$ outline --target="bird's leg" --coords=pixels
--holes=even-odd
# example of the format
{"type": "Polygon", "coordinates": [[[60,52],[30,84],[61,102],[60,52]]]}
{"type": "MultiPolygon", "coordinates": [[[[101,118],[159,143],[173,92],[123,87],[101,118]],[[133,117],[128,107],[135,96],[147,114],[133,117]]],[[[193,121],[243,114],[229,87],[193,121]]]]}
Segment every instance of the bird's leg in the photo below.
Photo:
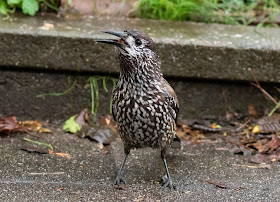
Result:
{"type": "Polygon", "coordinates": [[[114,182],[114,186],[115,185],[125,184],[125,180],[122,178],[123,170],[126,160],[130,152],[130,151],[126,152],[125,151],[125,156],[122,163],[117,176],[114,182]]]}
{"type": "Polygon", "coordinates": [[[166,171],[167,178],[167,180],[165,176],[163,179],[165,178],[164,183],[164,185],[162,186],[167,187],[169,187],[172,191],[175,187],[173,186],[173,182],[170,175],[167,164],[165,157],[166,150],[164,148],[161,152],[161,157],[164,163],[166,171]]]}

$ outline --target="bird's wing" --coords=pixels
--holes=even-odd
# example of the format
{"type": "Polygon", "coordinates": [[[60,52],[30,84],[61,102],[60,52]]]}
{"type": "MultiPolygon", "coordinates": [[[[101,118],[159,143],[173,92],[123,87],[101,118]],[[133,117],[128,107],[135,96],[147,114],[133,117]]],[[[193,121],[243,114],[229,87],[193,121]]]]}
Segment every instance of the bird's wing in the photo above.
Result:
{"type": "Polygon", "coordinates": [[[166,99],[169,104],[170,110],[170,112],[172,116],[175,121],[176,122],[177,122],[177,118],[179,111],[179,104],[178,99],[174,90],[169,84],[162,76],[161,78],[161,82],[163,86],[163,89],[165,89],[165,95],[166,99]]]}
{"type": "Polygon", "coordinates": [[[116,106],[114,105],[118,104],[116,102],[117,98],[117,94],[118,90],[117,89],[118,87],[117,84],[113,92],[112,97],[112,114],[114,121],[118,121],[116,119],[117,114],[115,113],[117,113],[116,110],[116,106]]]}

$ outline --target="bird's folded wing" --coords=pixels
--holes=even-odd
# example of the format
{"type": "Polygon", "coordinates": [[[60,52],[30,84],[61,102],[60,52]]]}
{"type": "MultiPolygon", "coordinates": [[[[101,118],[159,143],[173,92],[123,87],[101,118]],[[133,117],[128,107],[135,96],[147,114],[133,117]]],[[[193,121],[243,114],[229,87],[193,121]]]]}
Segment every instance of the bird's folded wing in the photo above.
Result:
{"type": "Polygon", "coordinates": [[[163,86],[163,89],[165,89],[165,93],[166,99],[168,103],[170,108],[170,112],[172,116],[175,121],[176,122],[177,122],[177,118],[179,111],[179,104],[178,99],[174,90],[173,89],[166,80],[162,77],[161,78],[161,82],[163,86]]]}

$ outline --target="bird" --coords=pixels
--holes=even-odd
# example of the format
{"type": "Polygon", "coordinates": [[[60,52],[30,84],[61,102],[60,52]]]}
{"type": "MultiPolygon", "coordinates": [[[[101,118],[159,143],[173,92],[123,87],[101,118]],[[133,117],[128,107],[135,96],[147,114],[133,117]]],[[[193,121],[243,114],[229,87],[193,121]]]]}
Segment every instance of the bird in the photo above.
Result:
{"type": "Polygon", "coordinates": [[[108,44],[115,46],[117,51],[120,65],[120,72],[119,79],[113,92],[112,99],[112,111],[113,117],[117,124],[119,133],[123,143],[125,155],[114,183],[116,185],[126,184],[123,175],[123,170],[128,156],[131,150],[134,149],[149,147],[160,150],[166,173],[165,177],[165,181],[163,186],[168,187],[173,190],[175,187],[169,172],[166,160],[166,153],[173,141],[181,141],[176,134],[176,123],[179,111],[179,104],[178,99],[174,90],[164,78],[161,69],[161,61],[156,49],[154,41],[145,33],[135,29],[130,29],[123,31],[114,31],[110,30],[101,32],[118,37],[120,39],[100,39],[95,41],[108,44]]]}

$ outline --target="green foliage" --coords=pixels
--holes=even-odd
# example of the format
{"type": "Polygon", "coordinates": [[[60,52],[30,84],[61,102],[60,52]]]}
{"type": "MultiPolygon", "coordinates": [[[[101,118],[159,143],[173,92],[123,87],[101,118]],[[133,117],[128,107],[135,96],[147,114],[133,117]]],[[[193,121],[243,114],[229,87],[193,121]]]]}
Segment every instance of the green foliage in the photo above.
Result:
{"type": "Polygon", "coordinates": [[[22,0],[8,0],[7,3],[7,4],[11,5],[14,4],[18,4],[22,2],[22,0]]]}
{"type": "Polygon", "coordinates": [[[23,0],[22,3],[22,11],[24,14],[28,14],[29,15],[34,16],[39,9],[39,6],[37,1],[35,0],[23,0]]]}
{"type": "MultiPolygon", "coordinates": [[[[92,76],[94,77],[90,77],[89,80],[91,88],[91,95],[92,103],[91,112],[95,119],[95,116],[99,107],[99,88],[98,81],[102,81],[103,87],[103,89],[107,92],[108,92],[107,85],[107,81],[111,81],[113,84],[112,92],[114,90],[116,85],[117,79],[111,77],[101,76],[92,76]]],[[[112,98],[111,96],[110,103],[110,113],[112,113],[112,98]]]]}
{"type": "MultiPolygon", "coordinates": [[[[99,107],[99,86],[98,81],[102,82],[103,89],[108,93],[107,82],[112,82],[113,85],[112,90],[113,91],[116,85],[117,81],[117,79],[111,77],[103,76],[93,76],[88,79],[89,83],[90,81],[91,97],[92,102],[91,105],[91,112],[93,116],[93,120],[95,120],[95,117],[99,107]]],[[[71,91],[75,86],[77,82],[77,79],[75,79],[71,86],[66,90],[60,93],[46,93],[37,95],[36,98],[43,98],[47,96],[59,96],[64,95],[71,91]]],[[[110,99],[110,113],[112,113],[112,96],[110,99]]]]}
{"type": "MultiPolygon", "coordinates": [[[[27,14],[33,16],[38,12],[40,8],[40,4],[44,4],[48,7],[55,11],[58,11],[59,7],[60,0],[0,0],[0,14],[5,15],[8,17],[9,15],[9,13],[13,13],[14,12],[16,8],[20,8],[24,14],[27,14]]],[[[72,4],[72,0],[67,0],[68,5],[72,4]]]]}
{"type": "Polygon", "coordinates": [[[0,14],[4,15],[8,17],[9,17],[9,13],[11,13],[15,10],[13,9],[7,5],[7,4],[4,0],[0,0],[0,14]]]}
{"type": "Polygon", "coordinates": [[[77,115],[73,115],[75,116],[70,117],[65,123],[63,127],[63,130],[66,132],[76,133],[82,129],[82,126],[78,124],[75,120],[75,119],[77,115]]]}
{"type": "Polygon", "coordinates": [[[139,0],[139,17],[145,18],[158,19],[170,20],[179,21],[190,21],[207,22],[205,23],[213,22],[229,24],[235,25],[240,24],[246,25],[251,23],[256,20],[255,13],[265,19],[258,24],[264,25],[263,24],[268,21],[272,22],[275,18],[276,13],[280,13],[280,8],[276,0],[207,0],[139,0]]]}

